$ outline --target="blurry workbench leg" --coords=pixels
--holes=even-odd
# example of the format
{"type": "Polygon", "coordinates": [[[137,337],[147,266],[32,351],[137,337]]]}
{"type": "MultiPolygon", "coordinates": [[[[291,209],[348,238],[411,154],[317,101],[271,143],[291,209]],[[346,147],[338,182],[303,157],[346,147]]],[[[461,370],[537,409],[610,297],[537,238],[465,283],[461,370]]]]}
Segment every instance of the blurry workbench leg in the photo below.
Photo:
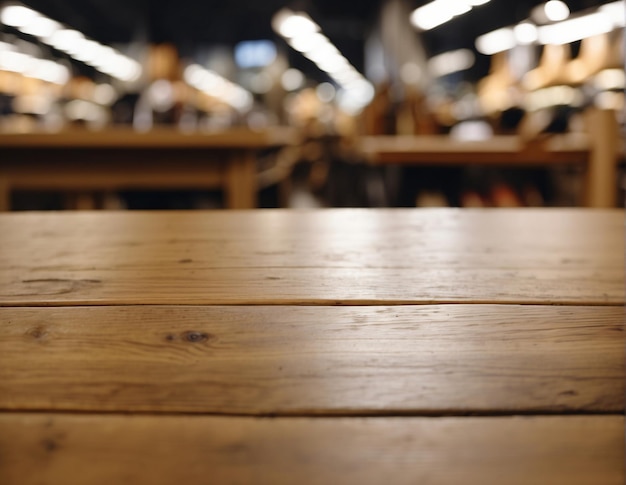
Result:
{"type": "Polygon", "coordinates": [[[0,175],[0,211],[4,212],[10,210],[10,189],[8,180],[0,175]]]}
{"type": "Polygon", "coordinates": [[[253,152],[240,152],[232,155],[226,168],[225,186],[226,196],[226,207],[230,209],[249,209],[257,207],[256,157],[253,152]]]}
{"type": "Polygon", "coordinates": [[[589,132],[591,139],[591,151],[587,171],[586,188],[587,206],[595,208],[612,208],[617,206],[617,156],[619,133],[615,113],[611,110],[594,110],[588,114],[589,132]]]}

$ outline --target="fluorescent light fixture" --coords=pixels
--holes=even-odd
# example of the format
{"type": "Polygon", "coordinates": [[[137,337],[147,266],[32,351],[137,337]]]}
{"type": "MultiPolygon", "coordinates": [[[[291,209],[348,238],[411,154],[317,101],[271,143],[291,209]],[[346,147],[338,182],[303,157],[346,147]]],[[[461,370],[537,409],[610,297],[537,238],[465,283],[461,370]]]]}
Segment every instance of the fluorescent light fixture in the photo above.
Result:
{"type": "Polygon", "coordinates": [[[341,88],[338,98],[340,107],[350,113],[355,114],[372,100],[374,92],[373,87],[349,62],[320,30],[319,26],[304,13],[300,12],[296,13],[288,9],[282,9],[272,18],[272,25],[275,31],[283,37],[291,47],[316,64],[319,69],[327,73],[341,88]],[[351,91],[350,95],[345,93],[351,91]]]}
{"type": "Polygon", "coordinates": [[[69,72],[65,67],[51,60],[39,59],[34,59],[29,70],[24,73],[26,76],[31,77],[59,85],[64,85],[69,79],[69,72]]]}
{"type": "Polygon", "coordinates": [[[539,42],[543,44],[565,44],[574,42],[585,38],[610,32],[614,29],[614,24],[610,17],[606,14],[601,12],[596,12],[550,25],[539,27],[538,34],[539,42]]]}
{"type": "Polygon", "coordinates": [[[23,74],[30,69],[33,61],[33,57],[29,55],[19,52],[5,51],[0,58],[0,70],[3,70],[23,74]]]}
{"type": "Polygon", "coordinates": [[[440,77],[471,68],[474,64],[475,60],[474,54],[469,49],[462,49],[448,52],[432,57],[428,62],[428,69],[434,77],[440,77]]]}
{"type": "Polygon", "coordinates": [[[564,2],[560,0],[549,0],[544,6],[544,11],[546,16],[548,20],[553,22],[560,21],[564,20],[568,18],[570,14],[570,10],[564,2]]]}
{"type": "Polygon", "coordinates": [[[33,19],[21,27],[20,26],[20,31],[28,35],[35,36],[39,38],[44,38],[52,36],[56,31],[62,28],[61,24],[48,18],[38,16],[33,19]]]}
{"type": "Polygon", "coordinates": [[[505,27],[483,35],[476,39],[476,47],[479,52],[490,55],[511,49],[517,45],[529,45],[537,43],[545,45],[550,44],[558,45],[571,43],[587,38],[607,33],[617,28],[623,28],[626,24],[626,5],[619,1],[603,5],[594,12],[550,24],[537,27],[532,23],[528,21],[523,22],[513,27],[505,27]]]}
{"type": "Polygon", "coordinates": [[[488,33],[481,36],[476,39],[476,47],[479,52],[486,55],[492,55],[504,51],[509,50],[516,46],[517,42],[515,34],[513,29],[508,27],[504,27],[488,33]]]}
{"type": "Polygon", "coordinates": [[[300,52],[304,53],[309,52],[329,43],[331,42],[323,34],[319,33],[314,33],[310,34],[304,35],[288,39],[287,41],[291,47],[300,52]]]}
{"type": "Polygon", "coordinates": [[[38,79],[47,82],[62,85],[66,83],[69,79],[69,71],[63,66],[51,60],[39,59],[24,53],[6,50],[1,53],[0,60],[0,70],[8,71],[18,73],[28,77],[38,79]]]}
{"type": "Polygon", "coordinates": [[[240,111],[244,111],[248,110],[252,107],[253,99],[252,94],[240,86],[224,78],[218,74],[197,64],[192,64],[186,68],[183,75],[184,79],[188,84],[197,89],[212,97],[220,100],[240,111]]]}
{"type": "Polygon", "coordinates": [[[538,32],[537,27],[533,24],[529,22],[524,22],[515,26],[513,30],[516,41],[519,45],[530,45],[534,43],[538,40],[538,32]]]}
{"type": "Polygon", "coordinates": [[[288,38],[305,35],[309,35],[319,31],[320,27],[306,14],[303,12],[296,13],[288,9],[283,9],[275,15],[272,23],[275,31],[276,31],[282,36],[288,38]]]}
{"type": "Polygon", "coordinates": [[[15,46],[6,42],[0,41],[0,53],[10,51],[16,51],[15,46]]]}
{"type": "MultiPolygon", "coordinates": [[[[27,7],[20,5],[10,5],[0,9],[0,22],[13,27],[26,34],[36,36],[43,42],[69,55],[76,60],[89,65],[119,80],[129,82],[136,81],[141,76],[142,70],[139,63],[107,46],[102,45],[95,41],[85,38],[82,33],[64,26],[27,7]]],[[[46,72],[47,79],[53,77],[49,68],[46,72]]],[[[63,78],[59,75],[55,79],[63,78]]]]}
{"type": "Polygon", "coordinates": [[[39,13],[27,7],[19,5],[11,5],[3,8],[0,14],[0,22],[6,25],[16,28],[22,27],[32,22],[41,15],[39,13]]]}
{"type": "Polygon", "coordinates": [[[76,44],[84,39],[84,36],[79,32],[75,30],[71,29],[63,29],[55,32],[48,38],[44,39],[44,41],[53,47],[59,50],[66,52],[70,52],[76,44]]]}
{"type": "Polygon", "coordinates": [[[614,28],[625,27],[626,25],[626,4],[622,1],[618,1],[603,5],[599,7],[598,11],[608,16],[613,22],[614,28]]]}
{"type": "Polygon", "coordinates": [[[473,7],[483,5],[491,0],[435,0],[413,11],[410,18],[412,24],[419,29],[426,31],[433,29],[455,18],[471,11],[473,7]]]}

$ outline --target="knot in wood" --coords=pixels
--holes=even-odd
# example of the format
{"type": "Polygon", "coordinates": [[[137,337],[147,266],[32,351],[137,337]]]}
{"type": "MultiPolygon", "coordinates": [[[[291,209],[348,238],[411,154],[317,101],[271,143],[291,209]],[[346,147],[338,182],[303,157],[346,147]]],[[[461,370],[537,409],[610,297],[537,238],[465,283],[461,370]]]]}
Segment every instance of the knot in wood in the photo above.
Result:
{"type": "Polygon", "coordinates": [[[189,342],[194,343],[198,343],[207,341],[209,338],[209,334],[201,332],[193,331],[189,331],[184,334],[184,338],[189,342]]]}

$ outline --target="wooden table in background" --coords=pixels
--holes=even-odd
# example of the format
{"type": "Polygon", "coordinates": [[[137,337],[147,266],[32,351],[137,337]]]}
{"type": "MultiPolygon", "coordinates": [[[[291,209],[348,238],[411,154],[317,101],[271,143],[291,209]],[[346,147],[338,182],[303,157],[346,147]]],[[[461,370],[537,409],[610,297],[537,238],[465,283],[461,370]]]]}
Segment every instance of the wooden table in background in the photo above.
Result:
{"type": "Polygon", "coordinates": [[[257,155],[262,150],[285,146],[296,142],[296,131],[286,128],[275,128],[258,132],[245,129],[232,129],[221,132],[185,134],[171,129],[155,129],[143,134],[126,129],[111,129],[100,132],[81,130],[53,133],[0,134],[0,210],[9,210],[10,196],[12,190],[42,190],[75,191],[78,195],[76,207],[87,209],[95,208],[92,192],[137,189],[224,189],[226,208],[249,209],[257,206],[257,155]]]}
{"type": "Polygon", "coordinates": [[[28,213],[0,215],[0,484],[264,483],[611,484],[624,484],[624,210],[417,210],[413,209],[163,213],[28,213]]]}
{"type": "Polygon", "coordinates": [[[371,163],[384,165],[427,166],[464,166],[471,165],[512,168],[529,167],[548,167],[568,165],[584,166],[585,192],[581,198],[586,206],[597,208],[612,208],[618,206],[618,164],[620,157],[624,155],[624,148],[613,111],[596,111],[589,114],[591,130],[590,134],[555,135],[542,141],[528,144],[519,136],[498,136],[482,141],[457,141],[446,135],[420,136],[365,136],[358,140],[357,148],[371,163]]]}

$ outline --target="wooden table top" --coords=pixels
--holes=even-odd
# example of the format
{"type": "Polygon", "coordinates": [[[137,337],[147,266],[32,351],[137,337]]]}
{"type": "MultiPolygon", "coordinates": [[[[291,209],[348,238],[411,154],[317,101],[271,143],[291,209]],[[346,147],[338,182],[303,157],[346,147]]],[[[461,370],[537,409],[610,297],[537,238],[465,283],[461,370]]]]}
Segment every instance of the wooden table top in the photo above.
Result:
{"type": "Polygon", "coordinates": [[[542,143],[536,142],[528,145],[522,137],[515,135],[498,135],[489,139],[472,141],[458,140],[446,135],[425,135],[413,136],[409,135],[391,136],[386,135],[361,137],[358,143],[358,149],[374,163],[442,164],[475,163],[486,165],[510,165],[521,164],[525,165],[540,164],[584,163],[588,158],[591,145],[588,135],[583,134],[554,135],[542,143]]]}
{"type": "Polygon", "coordinates": [[[285,483],[582,484],[623,484],[625,378],[624,311],[624,211],[616,210],[397,210],[237,211],[227,212],[9,213],[0,215],[0,484],[207,483],[285,483]]]}
{"type": "Polygon", "coordinates": [[[288,127],[276,127],[260,130],[252,130],[244,127],[210,132],[194,132],[188,133],[162,127],[157,127],[147,132],[138,132],[128,128],[111,128],[101,131],[94,131],[83,129],[70,129],[58,132],[4,133],[0,133],[0,149],[90,149],[122,149],[210,149],[214,148],[231,149],[260,149],[293,144],[298,141],[298,131],[288,127]]]}
{"type": "Polygon", "coordinates": [[[624,300],[624,211],[590,211],[573,209],[490,211],[433,210],[419,211],[410,210],[340,210],[297,212],[279,210],[230,214],[219,212],[191,213],[59,213],[5,214],[0,219],[0,305],[40,305],[197,304],[356,305],[454,303],[496,303],[590,305],[622,305],[624,300]]]}

